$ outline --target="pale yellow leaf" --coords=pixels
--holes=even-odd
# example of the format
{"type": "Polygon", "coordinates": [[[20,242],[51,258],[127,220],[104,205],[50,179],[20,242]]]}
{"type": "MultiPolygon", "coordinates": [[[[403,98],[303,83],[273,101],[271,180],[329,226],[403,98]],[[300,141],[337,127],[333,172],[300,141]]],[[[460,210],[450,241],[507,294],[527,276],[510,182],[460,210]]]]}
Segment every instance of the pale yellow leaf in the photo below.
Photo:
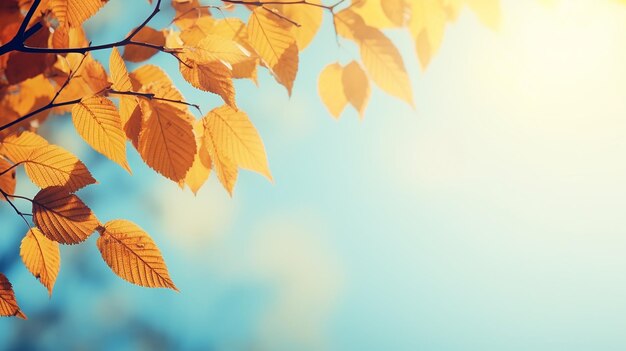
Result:
{"type": "Polygon", "coordinates": [[[318,89],[319,95],[333,117],[339,118],[341,114],[348,102],[343,86],[343,69],[339,63],[334,63],[325,67],[320,74],[318,84],[318,89]]]}
{"type": "Polygon", "coordinates": [[[370,77],[382,90],[391,95],[400,98],[413,106],[413,100],[411,84],[401,56],[394,44],[378,29],[371,27],[362,27],[358,34],[358,42],[363,63],[370,77]]]}
{"type": "Polygon", "coordinates": [[[358,111],[361,118],[363,117],[371,92],[368,78],[362,68],[356,61],[352,61],[343,69],[342,80],[344,93],[349,103],[358,111]]]}
{"type": "Polygon", "coordinates": [[[98,12],[101,7],[109,0],[49,0],[49,5],[54,15],[58,20],[60,24],[65,24],[71,27],[78,27],[86,20],[98,12]]]}

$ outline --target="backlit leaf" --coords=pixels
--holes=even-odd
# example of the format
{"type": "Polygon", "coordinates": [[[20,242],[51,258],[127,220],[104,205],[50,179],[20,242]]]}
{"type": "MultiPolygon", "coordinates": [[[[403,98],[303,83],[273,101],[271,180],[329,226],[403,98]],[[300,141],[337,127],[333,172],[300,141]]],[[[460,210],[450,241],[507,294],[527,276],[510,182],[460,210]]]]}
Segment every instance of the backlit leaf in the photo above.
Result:
{"type": "Polygon", "coordinates": [[[289,29],[290,24],[281,19],[264,8],[261,7],[254,10],[250,17],[247,27],[249,43],[273,74],[278,82],[287,88],[289,94],[291,94],[293,84],[297,74],[299,58],[296,41],[289,29]]]}
{"type": "Polygon", "coordinates": [[[178,291],[171,279],[160,251],[150,236],[134,223],[124,220],[114,220],[105,224],[97,241],[97,245],[104,260],[114,273],[123,279],[137,285],[147,287],[161,287],[168,288],[178,291]]]}
{"type": "Polygon", "coordinates": [[[23,319],[27,319],[26,315],[22,312],[17,303],[13,289],[11,284],[7,278],[4,274],[0,273],[0,316],[16,316],[23,319]]]}
{"type": "Polygon", "coordinates": [[[42,137],[35,133],[29,131],[25,131],[17,135],[13,134],[0,141],[0,155],[4,155],[13,162],[18,162],[21,160],[25,160],[34,150],[48,145],[48,142],[42,137]]]}
{"type": "Polygon", "coordinates": [[[193,117],[187,112],[168,104],[155,100],[150,101],[142,101],[142,109],[145,115],[145,121],[142,132],[139,137],[138,150],[144,161],[151,167],[164,176],[176,182],[183,180],[193,163],[196,150],[196,146],[192,123],[193,117]]]}
{"type": "MultiPolygon", "coordinates": [[[[137,45],[127,45],[124,50],[123,57],[126,60],[133,62],[139,62],[147,60],[158,52],[157,49],[149,47],[137,45]]],[[[148,26],[144,26],[133,38],[134,42],[146,43],[163,47],[165,44],[165,33],[154,29],[148,26]]]]}
{"type": "Polygon", "coordinates": [[[64,187],[69,192],[73,192],[96,182],[87,168],[76,156],[56,145],[50,145],[34,150],[26,159],[17,161],[24,163],[26,173],[33,182],[41,188],[56,186],[64,187]]]}
{"type": "Polygon", "coordinates": [[[33,200],[33,219],[35,223],[46,237],[61,244],[76,244],[81,242],[88,238],[95,230],[99,226],[99,221],[88,207],[75,195],[68,193],[66,189],[59,187],[52,187],[41,190],[33,200]]]}
{"type": "Polygon", "coordinates": [[[271,180],[272,179],[268,164],[264,145],[257,131],[244,111],[234,109],[229,106],[224,105],[209,112],[205,117],[205,133],[208,133],[220,158],[225,158],[230,160],[240,167],[246,169],[258,172],[271,180]]]}
{"type": "Polygon", "coordinates": [[[46,238],[38,228],[31,228],[23,239],[20,246],[20,255],[24,264],[31,273],[47,288],[50,295],[51,295],[58,274],[60,269],[60,264],[61,260],[60,255],[59,244],[46,238]]]}
{"type": "Polygon", "coordinates": [[[97,151],[101,153],[130,172],[126,157],[126,137],[123,130],[119,113],[112,101],[102,96],[90,96],[83,99],[72,108],[72,120],[77,131],[84,140],[97,151]]]}

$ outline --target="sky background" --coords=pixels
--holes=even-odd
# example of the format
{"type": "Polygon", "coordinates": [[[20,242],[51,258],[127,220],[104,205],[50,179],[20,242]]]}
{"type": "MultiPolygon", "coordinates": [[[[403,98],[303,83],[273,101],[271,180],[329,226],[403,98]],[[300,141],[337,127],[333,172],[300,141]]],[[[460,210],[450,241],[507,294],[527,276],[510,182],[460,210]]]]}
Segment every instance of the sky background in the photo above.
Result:
{"type": "MultiPolygon", "coordinates": [[[[626,350],[626,285],[624,274],[626,267],[626,101],[626,6],[610,0],[521,1],[502,0],[502,19],[499,31],[488,30],[467,8],[447,30],[441,49],[426,72],[421,71],[407,33],[390,34],[404,55],[413,83],[416,110],[375,88],[364,121],[351,109],[338,121],[332,119],[317,95],[317,75],[326,64],[338,60],[346,64],[356,51],[349,44],[337,47],[328,19],[313,44],[302,53],[300,69],[292,97],[265,72],[260,75],[258,88],[248,81],[237,82],[239,106],[249,113],[265,142],[274,181],[243,171],[231,199],[214,176],[196,197],[147,168],[134,150],[129,151],[133,177],[88,148],[65,117],[56,117],[41,130],[47,138],[77,153],[101,183],[79,192],[102,222],[121,217],[134,221],[150,233],[160,247],[179,292],[136,287],[116,277],[103,262],[95,245],[96,234],[80,246],[62,247],[62,266],[52,299],[20,263],[17,249],[25,228],[6,205],[1,207],[0,269],[12,280],[20,303],[30,320],[0,319],[0,339],[6,349],[123,350],[581,350],[626,350]]],[[[87,32],[96,44],[120,39],[151,10],[144,1],[113,0],[87,24],[87,32]]],[[[188,100],[200,104],[205,112],[220,104],[219,99],[191,88],[177,73],[177,63],[164,54],[150,60],[166,69],[188,100]]],[[[18,194],[36,193],[21,172],[18,194]]],[[[157,18],[156,27],[166,24],[171,11],[157,18]]],[[[109,51],[95,55],[107,63],[109,51]]]]}

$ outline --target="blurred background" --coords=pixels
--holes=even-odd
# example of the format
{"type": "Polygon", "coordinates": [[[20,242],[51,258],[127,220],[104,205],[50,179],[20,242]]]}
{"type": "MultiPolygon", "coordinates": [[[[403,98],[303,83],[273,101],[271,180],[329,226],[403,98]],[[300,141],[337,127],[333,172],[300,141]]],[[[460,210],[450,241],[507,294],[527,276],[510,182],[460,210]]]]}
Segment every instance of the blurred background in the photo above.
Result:
{"type": "MultiPolygon", "coordinates": [[[[337,47],[328,17],[313,44],[302,53],[300,69],[292,98],[264,71],[257,87],[248,81],[237,82],[239,106],[250,114],[265,143],[275,183],[243,171],[231,199],[213,176],[196,197],[144,166],[134,149],[129,152],[133,177],[91,150],[78,136],[66,117],[54,117],[41,131],[48,139],[73,151],[88,165],[100,183],[79,192],[102,222],[121,217],[136,222],[156,239],[180,292],[136,287],[116,277],[103,262],[95,245],[96,234],[80,246],[62,246],[62,266],[52,299],[20,263],[18,249],[24,227],[8,206],[0,206],[0,271],[7,273],[29,321],[0,318],[1,349],[16,350],[625,350],[626,286],[626,183],[626,6],[611,0],[522,1],[502,0],[500,29],[487,29],[467,8],[448,29],[441,49],[426,72],[421,71],[408,34],[389,32],[404,55],[413,83],[416,110],[376,89],[363,122],[352,109],[336,122],[326,111],[317,94],[317,75],[326,64],[338,60],[346,64],[356,52],[348,43],[337,47]]],[[[152,10],[146,1],[111,0],[85,27],[95,45],[120,39],[152,10]]],[[[176,62],[161,53],[149,61],[166,69],[188,100],[200,104],[205,112],[221,103],[217,97],[195,90],[178,75],[176,62]]],[[[18,193],[30,195],[36,191],[21,173],[18,193]]],[[[156,18],[155,27],[166,26],[173,13],[169,8],[156,18]]],[[[94,56],[108,63],[108,50],[94,56]]]]}

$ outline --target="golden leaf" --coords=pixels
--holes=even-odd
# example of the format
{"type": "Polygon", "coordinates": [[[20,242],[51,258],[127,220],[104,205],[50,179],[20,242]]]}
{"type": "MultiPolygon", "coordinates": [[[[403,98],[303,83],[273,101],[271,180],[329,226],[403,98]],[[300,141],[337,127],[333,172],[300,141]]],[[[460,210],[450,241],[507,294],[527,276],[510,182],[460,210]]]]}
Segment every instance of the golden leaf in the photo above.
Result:
{"type": "Polygon", "coordinates": [[[273,74],[278,82],[287,88],[290,96],[297,73],[299,59],[296,41],[289,29],[284,23],[285,21],[279,18],[274,14],[267,10],[261,7],[254,10],[249,19],[247,27],[249,43],[273,74]]]}
{"type": "Polygon", "coordinates": [[[60,253],[59,244],[46,238],[38,228],[31,228],[23,239],[20,246],[20,255],[25,266],[48,290],[49,294],[52,295],[52,291],[58,274],[60,269],[60,253]]]}
{"type": "Polygon", "coordinates": [[[26,173],[33,182],[41,188],[56,186],[62,186],[70,192],[73,192],[96,182],[87,168],[76,156],[56,145],[49,145],[35,150],[25,159],[17,161],[24,164],[26,173]]]}
{"type": "Polygon", "coordinates": [[[384,91],[391,95],[401,99],[413,106],[413,101],[411,84],[401,56],[399,52],[392,42],[378,29],[371,27],[362,27],[358,34],[358,42],[363,63],[371,79],[384,91]]]}
{"type": "Polygon", "coordinates": [[[147,164],[162,175],[176,182],[183,180],[193,163],[196,150],[196,146],[192,123],[193,117],[187,112],[166,103],[156,100],[142,101],[142,109],[145,115],[145,121],[139,138],[138,149],[140,155],[147,164]]]}
{"type": "Polygon", "coordinates": [[[195,61],[200,62],[208,62],[221,61],[232,65],[233,64],[244,62],[250,59],[250,53],[245,48],[234,41],[217,35],[207,34],[202,39],[192,46],[185,47],[185,53],[195,61]]]}
{"type": "Polygon", "coordinates": [[[0,273],[0,316],[16,316],[23,319],[27,319],[26,315],[22,312],[17,303],[13,289],[11,284],[4,274],[0,273]]]}
{"type": "Polygon", "coordinates": [[[358,62],[352,61],[343,69],[342,82],[345,95],[349,103],[358,111],[361,118],[363,117],[371,92],[368,78],[358,62]]]}
{"type": "Polygon", "coordinates": [[[109,64],[110,74],[112,82],[112,89],[119,91],[132,91],[133,88],[130,80],[126,66],[117,48],[115,46],[111,52],[109,60],[109,64]]]}
{"type": "Polygon", "coordinates": [[[220,159],[225,158],[232,161],[236,166],[257,172],[272,180],[263,143],[257,131],[244,111],[232,109],[230,106],[225,105],[209,112],[204,118],[205,134],[209,134],[215,149],[220,159]]]}
{"type": "Polygon", "coordinates": [[[339,63],[334,63],[325,67],[320,74],[318,84],[318,92],[323,102],[333,117],[339,118],[341,114],[348,102],[343,87],[343,69],[339,63]]]}
{"type": "Polygon", "coordinates": [[[423,70],[427,67],[433,57],[439,49],[443,40],[448,14],[442,0],[413,0],[413,14],[409,26],[410,31],[416,42],[416,48],[421,65],[423,70]]]}
{"type": "MultiPolygon", "coordinates": [[[[123,57],[126,61],[136,62],[141,62],[147,60],[158,52],[158,49],[133,44],[125,46],[123,57]]],[[[133,41],[150,44],[163,47],[165,44],[165,33],[161,31],[158,31],[148,26],[145,26],[133,37],[133,41]]]]}
{"type": "MultiPolygon", "coordinates": [[[[126,170],[130,172],[126,156],[126,137],[123,130],[119,113],[113,102],[102,96],[90,96],[83,99],[72,108],[72,120],[77,131],[82,138],[93,148],[121,166],[126,170]]],[[[130,85],[130,81],[126,82],[130,85]]]]}
{"type": "MultiPolygon", "coordinates": [[[[290,26],[290,31],[296,40],[299,50],[304,50],[311,42],[317,33],[321,25],[323,17],[323,10],[321,7],[317,7],[305,4],[296,4],[291,3],[287,4],[281,4],[271,5],[267,7],[277,9],[282,15],[298,24],[300,26],[290,26]]],[[[313,0],[308,3],[321,4],[321,2],[317,0],[313,0]]],[[[280,0],[277,2],[293,2],[290,0],[280,0]]]]}
{"type": "Polygon", "coordinates": [[[235,97],[235,90],[231,79],[232,75],[230,70],[226,65],[219,61],[209,62],[198,61],[196,56],[188,52],[185,52],[179,55],[182,61],[179,65],[180,72],[185,80],[195,87],[199,89],[220,95],[225,102],[232,106],[236,106],[235,97]]]}
{"type": "MultiPolygon", "coordinates": [[[[136,91],[154,94],[156,97],[179,101],[183,100],[182,94],[178,91],[169,77],[162,69],[154,65],[144,65],[134,71],[129,75],[133,88],[136,91]]],[[[182,108],[180,104],[172,104],[178,108],[182,108]]]]}
{"type": "Polygon", "coordinates": [[[104,0],[49,0],[49,5],[52,12],[61,24],[66,24],[70,27],[78,27],[86,20],[96,13],[108,1],[104,0]]]}
{"type": "Polygon", "coordinates": [[[36,149],[44,147],[48,145],[48,142],[42,137],[35,133],[29,131],[25,131],[18,135],[13,134],[0,141],[0,155],[4,155],[10,160],[14,162],[19,162],[20,160],[24,160],[36,149]]]}
{"type": "Polygon", "coordinates": [[[71,194],[65,189],[61,187],[51,187],[39,191],[33,200],[33,219],[35,223],[46,237],[61,244],[77,244],[87,239],[95,230],[99,225],[99,221],[88,207],[75,195],[71,194]]]}
{"type": "Polygon", "coordinates": [[[168,288],[178,291],[170,277],[161,253],[157,246],[147,233],[134,223],[124,220],[114,220],[105,224],[103,228],[100,228],[101,234],[97,241],[97,245],[105,262],[119,277],[131,283],[145,287],[161,287],[168,288]]]}
{"type": "Polygon", "coordinates": [[[196,194],[209,177],[211,169],[211,160],[204,136],[204,125],[203,120],[198,120],[194,122],[194,133],[196,137],[197,150],[192,167],[188,170],[184,183],[190,188],[194,194],[196,194]]]}

